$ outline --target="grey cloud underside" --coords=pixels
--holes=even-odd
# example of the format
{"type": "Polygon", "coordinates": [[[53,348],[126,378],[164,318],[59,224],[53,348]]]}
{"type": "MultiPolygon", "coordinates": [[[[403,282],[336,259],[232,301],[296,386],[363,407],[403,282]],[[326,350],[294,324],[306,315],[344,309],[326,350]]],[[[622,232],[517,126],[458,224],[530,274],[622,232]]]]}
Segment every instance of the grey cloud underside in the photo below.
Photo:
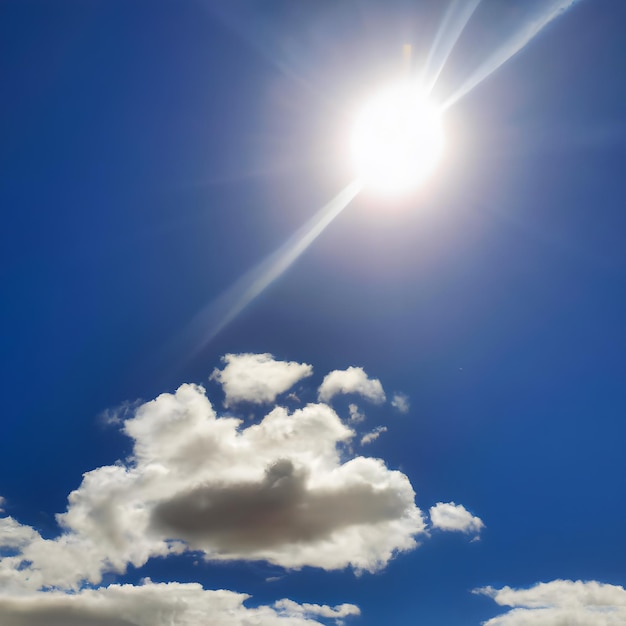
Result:
{"type": "Polygon", "coordinates": [[[50,591],[12,595],[0,590],[0,626],[321,626],[317,616],[337,621],[348,616],[360,614],[356,605],[342,604],[334,607],[325,605],[302,604],[286,599],[280,600],[271,605],[261,605],[251,608],[245,606],[248,595],[225,590],[206,590],[196,583],[156,583],[146,580],[142,585],[115,585],[93,589],[85,589],[69,594],[58,591],[50,591]]]}
{"type": "Polygon", "coordinates": [[[405,512],[407,504],[402,495],[393,490],[377,489],[368,484],[354,485],[344,488],[309,488],[306,472],[296,469],[290,460],[282,460],[269,467],[262,482],[244,482],[235,484],[202,486],[155,506],[152,516],[152,528],[172,539],[182,539],[195,548],[211,548],[220,552],[234,552],[246,554],[282,545],[325,540],[336,531],[352,525],[366,524],[370,525],[399,518],[405,512]]]}
{"type": "Polygon", "coordinates": [[[0,623],[4,626],[138,626],[137,623],[118,618],[113,615],[103,616],[91,615],[87,612],[73,607],[63,607],[21,608],[8,606],[0,608],[0,623]]]}

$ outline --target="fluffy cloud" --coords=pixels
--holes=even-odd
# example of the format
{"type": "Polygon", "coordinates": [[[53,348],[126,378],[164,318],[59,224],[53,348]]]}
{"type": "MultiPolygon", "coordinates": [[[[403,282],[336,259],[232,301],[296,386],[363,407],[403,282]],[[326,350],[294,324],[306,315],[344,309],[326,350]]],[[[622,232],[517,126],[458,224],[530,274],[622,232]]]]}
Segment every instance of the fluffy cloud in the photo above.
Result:
{"type": "Polygon", "coordinates": [[[391,405],[398,411],[403,414],[407,414],[410,408],[409,398],[406,394],[398,392],[394,394],[391,401],[391,405]]]}
{"type": "Polygon", "coordinates": [[[311,365],[294,362],[276,361],[271,354],[226,354],[222,360],[225,364],[224,370],[215,369],[209,378],[221,384],[225,394],[225,407],[243,401],[261,404],[273,402],[279,394],[288,390],[298,381],[311,375],[313,371],[311,365]]]}
{"type": "Polygon", "coordinates": [[[0,544],[3,548],[14,549],[21,548],[29,544],[38,535],[35,531],[29,527],[20,524],[11,517],[0,518],[0,544]]]}
{"type": "Polygon", "coordinates": [[[69,495],[67,511],[56,518],[64,533],[55,539],[44,539],[35,530],[6,516],[0,520],[0,588],[25,592],[44,588],[79,589],[84,582],[98,585],[104,572],[123,572],[129,563],[139,568],[152,557],[199,549],[208,560],[263,560],[288,568],[311,566],[332,570],[348,567],[372,572],[383,567],[396,552],[415,548],[417,537],[426,531],[421,511],[414,505],[414,492],[406,475],[388,469],[382,460],[360,456],[346,459],[354,433],[327,404],[310,404],[291,412],[281,407],[274,408],[260,421],[243,429],[241,420],[217,415],[202,386],[184,383],[174,394],[166,393],[138,407],[121,427],[134,442],[133,451],[128,460],[86,472],[79,487],[69,495]]]}
{"type": "Polygon", "coordinates": [[[370,379],[361,367],[350,367],[345,370],[335,370],[326,375],[318,391],[318,399],[323,402],[329,402],[336,394],[346,394],[353,393],[358,394],[371,401],[379,404],[385,401],[386,397],[380,380],[376,379],[370,379]]]}
{"type": "MultiPolygon", "coordinates": [[[[422,513],[415,505],[413,488],[404,473],[388,469],[383,460],[353,455],[351,443],[356,434],[348,425],[362,418],[355,405],[346,424],[327,403],[310,404],[291,410],[276,405],[261,419],[244,427],[240,419],[218,415],[201,385],[184,384],[174,393],[166,393],[147,403],[125,407],[113,420],[134,443],[129,458],[85,473],[79,487],[69,494],[66,511],[56,516],[61,532],[56,538],[44,538],[38,531],[5,514],[0,515],[0,625],[5,626],[192,626],[207,622],[228,626],[310,626],[329,619],[337,622],[359,613],[358,607],[347,603],[334,607],[281,600],[270,606],[245,608],[246,595],[227,591],[208,591],[197,585],[169,584],[117,585],[96,589],[105,573],[123,573],[130,564],[139,568],[151,558],[194,550],[209,560],[261,560],[287,568],[316,567],[329,570],[351,567],[357,571],[378,571],[398,552],[413,549],[427,533],[422,513]]],[[[212,376],[224,385],[227,401],[266,401],[311,372],[307,364],[275,362],[269,355],[227,355],[224,369],[212,376]],[[267,365],[267,378],[259,374],[267,365]]],[[[379,381],[369,379],[360,367],[329,374],[319,391],[321,396],[331,399],[335,393],[354,391],[379,402],[385,398],[379,381]]],[[[462,506],[439,504],[430,511],[434,526],[442,507],[453,507],[459,520],[463,512],[478,523],[462,506]]],[[[361,439],[365,444],[387,429],[379,427],[361,439]]]]}
{"type": "Polygon", "coordinates": [[[321,624],[314,617],[336,619],[359,614],[359,609],[353,605],[345,604],[334,608],[321,605],[301,605],[289,600],[282,600],[271,606],[248,608],[243,605],[248,595],[224,590],[204,590],[199,584],[156,584],[149,582],[141,586],[115,585],[98,589],[86,589],[72,595],[59,592],[43,592],[10,597],[0,592],[0,623],[4,626],[172,626],[198,626],[202,624],[219,624],[223,626],[312,626],[321,624]]]}
{"type": "Polygon", "coordinates": [[[387,432],[388,428],[383,426],[379,426],[362,436],[360,441],[361,445],[365,445],[374,441],[379,437],[381,433],[387,432]]]}
{"type": "Polygon", "coordinates": [[[498,589],[487,587],[474,590],[474,592],[486,595],[494,599],[499,605],[513,607],[509,612],[486,621],[485,626],[621,626],[626,623],[626,591],[623,587],[591,581],[587,582],[563,580],[556,580],[548,583],[540,583],[528,589],[513,589],[509,587],[498,589]]]}
{"type": "Polygon", "coordinates": [[[468,533],[479,533],[484,526],[484,524],[481,519],[473,515],[462,505],[457,505],[453,502],[447,503],[443,503],[439,502],[429,510],[432,527],[447,531],[456,531],[468,533]]]}

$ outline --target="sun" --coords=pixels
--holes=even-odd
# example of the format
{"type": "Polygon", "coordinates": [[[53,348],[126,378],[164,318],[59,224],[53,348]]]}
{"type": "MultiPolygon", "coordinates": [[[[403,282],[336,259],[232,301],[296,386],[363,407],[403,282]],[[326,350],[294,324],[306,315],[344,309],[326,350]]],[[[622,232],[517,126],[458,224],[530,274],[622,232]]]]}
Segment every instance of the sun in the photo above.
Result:
{"type": "Polygon", "coordinates": [[[364,188],[389,195],[400,195],[413,190],[431,175],[440,161],[444,151],[444,135],[441,112],[420,90],[409,83],[400,83],[384,90],[369,100],[358,113],[352,130],[351,145],[351,154],[357,174],[364,188]]]}

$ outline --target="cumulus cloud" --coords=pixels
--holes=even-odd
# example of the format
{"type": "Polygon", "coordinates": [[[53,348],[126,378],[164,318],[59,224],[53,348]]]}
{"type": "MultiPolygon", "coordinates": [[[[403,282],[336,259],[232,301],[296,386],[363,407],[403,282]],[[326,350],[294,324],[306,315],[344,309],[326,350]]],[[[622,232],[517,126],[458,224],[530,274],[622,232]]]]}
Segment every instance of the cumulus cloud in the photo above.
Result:
{"type": "Polygon", "coordinates": [[[407,414],[410,408],[410,404],[409,397],[403,393],[398,392],[393,395],[391,402],[391,405],[398,411],[403,414],[407,414]]]}
{"type": "Polygon", "coordinates": [[[0,588],[22,592],[51,587],[78,590],[84,582],[99,585],[103,572],[124,572],[129,563],[139,568],[152,557],[180,553],[189,549],[202,551],[207,560],[263,560],[287,568],[311,566],[329,570],[350,567],[371,572],[380,569],[398,552],[415,548],[419,535],[425,535],[425,525],[408,478],[400,472],[389,470],[381,460],[359,456],[345,459],[354,433],[328,404],[311,404],[292,411],[276,406],[263,419],[244,428],[240,419],[217,415],[202,386],[184,383],[174,394],[166,393],[138,407],[121,428],[134,442],[130,458],[86,472],[79,487],[69,495],[67,510],[56,518],[63,532],[58,538],[44,539],[36,530],[7,517],[0,518],[0,588]]]}
{"type": "Polygon", "coordinates": [[[620,586],[591,581],[556,580],[546,583],[540,583],[528,589],[514,589],[508,586],[498,589],[487,587],[477,589],[473,592],[486,595],[494,599],[498,605],[511,607],[511,611],[484,622],[486,626],[621,626],[626,623],[626,590],[620,586]]]}
{"type": "Polygon", "coordinates": [[[346,604],[334,608],[322,605],[300,605],[290,600],[277,601],[273,606],[245,607],[244,603],[249,595],[223,590],[205,590],[198,584],[163,583],[157,584],[148,581],[141,586],[117,585],[96,589],[85,589],[75,594],[66,594],[58,591],[34,593],[17,596],[10,596],[0,592],[0,623],[4,626],[170,626],[174,624],[182,626],[196,626],[200,624],[219,624],[223,626],[315,626],[320,624],[315,617],[336,619],[359,614],[357,606],[346,604]]]}
{"type": "Polygon", "coordinates": [[[32,528],[22,525],[11,517],[0,518],[0,546],[6,549],[19,548],[26,546],[34,540],[38,535],[32,528]]]}
{"type": "Polygon", "coordinates": [[[349,367],[345,370],[335,370],[326,375],[321,385],[318,390],[318,397],[321,402],[329,402],[332,398],[338,394],[358,394],[371,401],[379,404],[385,401],[386,397],[380,380],[376,379],[370,379],[361,367],[349,367]]]}
{"type": "Polygon", "coordinates": [[[478,534],[484,527],[483,521],[479,518],[473,515],[462,505],[458,505],[453,502],[447,503],[438,502],[435,506],[431,507],[429,511],[432,527],[445,531],[455,531],[467,533],[474,533],[478,534]]]}
{"type": "Polygon", "coordinates": [[[223,370],[215,369],[209,378],[222,385],[225,395],[225,406],[227,407],[242,401],[260,404],[273,402],[278,395],[288,390],[300,380],[311,375],[313,370],[310,365],[301,363],[275,360],[271,354],[227,354],[221,359],[225,365],[223,370]]]}
{"type": "MultiPolygon", "coordinates": [[[[321,402],[290,409],[276,405],[254,423],[218,414],[201,385],[183,384],[173,393],[165,393],[150,401],[118,412],[119,427],[133,442],[129,457],[85,473],[79,486],[69,494],[66,511],[56,517],[61,533],[50,539],[6,514],[0,515],[0,625],[7,626],[196,626],[207,621],[227,626],[308,626],[333,619],[337,623],[360,612],[356,606],[346,603],[335,607],[282,600],[270,606],[244,607],[247,596],[229,591],[207,591],[198,585],[166,584],[120,585],[98,588],[104,574],[123,573],[130,564],[139,569],[150,559],[194,550],[210,561],[264,561],[290,570],[309,566],[330,570],[352,567],[356,572],[381,570],[397,553],[415,548],[421,538],[428,536],[422,512],[414,505],[415,494],[406,474],[389,469],[381,459],[353,455],[351,444],[356,434],[350,426],[361,419],[361,412],[352,404],[345,424],[332,407],[321,402]]],[[[274,397],[286,383],[273,378],[237,381],[230,366],[244,365],[243,371],[256,371],[258,364],[278,364],[268,355],[228,355],[223,370],[214,375],[223,384],[228,402],[274,397]]],[[[351,390],[377,401],[385,399],[380,381],[369,379],[360,367],[327,376],[319,392],[325,399],[351,390]]],[[[448,530],[479,531],[483,524],[459,505],[438,503],[430,512],[433,526],[448,530]]],[[[293,380],[311,373],[309,365],[285,364],[293,380]]],[[[361,438],[363,445],[373,440],[387,428],[380,426],[361,438]]]]}
{"type": "Polygon", "coordinates": [[[383,426],[379,426],[362,436],[360,441],[361,445],[365,445],[374,441],[379,437],[381,433],[387,432],[387,427],[383,426]]]}

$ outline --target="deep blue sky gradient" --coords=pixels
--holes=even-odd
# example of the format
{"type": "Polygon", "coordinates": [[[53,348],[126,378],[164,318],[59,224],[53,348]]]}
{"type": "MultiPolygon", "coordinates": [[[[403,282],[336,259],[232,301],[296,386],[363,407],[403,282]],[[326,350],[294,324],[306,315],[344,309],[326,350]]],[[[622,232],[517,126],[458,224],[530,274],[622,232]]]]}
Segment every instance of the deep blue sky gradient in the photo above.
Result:
{"type": "MultiPolygon", "coordinates": [[[[267,585],[277,568],[261,564],[193,565],[190,557],[152,563],[117,580],[198,580],[208,587],[250,592],[257,603],[282,598],[321,603],[356,602],[364,613],[354,624],[474,625],[498,612],[492,601],[468,592],[486,584],[521,586],[555,578],[590,579],[624,585],[626,358],[626,176],[625,4],[620,0],[583,0],[548,27],[520,53],[450,110],[448,160],[425,190],[400,205],[363,195],[351,204],[291,269],[191,360],[177,351],[176,338],[198,311],[283,242],[351,179],[343,142],[353,100],[397,65],[401,43],[411,40],[419,56],[433,38],[444,8],[440,2],[232,2],[5,0],[0,5],[0,277],[2,288],[0,315],[1,389],[0,488],[13,516],[51,536],[58,532],[54,520],[84,472],[127,455],[130,443],[98,417],[106,408],[172,390],[185,381],[208,383],[211,398],[221,393],[207,378],[225,352],[264,352],[313,364],[317,384],[328,370],[356,365],[412,399],[410,415],[400,417],[372,408],[367,422],[390,427],[369,450],[409,476],[423,510],[440,500],[461,502],[487,523],[481,541],[440,533],[375,576],[302,570],[267,585]]],[[[526,15],[517,1],[498,9],[486,0],[470,23],[442,77],[442,89],[457,84],[511,25],[526,15]]]]}

